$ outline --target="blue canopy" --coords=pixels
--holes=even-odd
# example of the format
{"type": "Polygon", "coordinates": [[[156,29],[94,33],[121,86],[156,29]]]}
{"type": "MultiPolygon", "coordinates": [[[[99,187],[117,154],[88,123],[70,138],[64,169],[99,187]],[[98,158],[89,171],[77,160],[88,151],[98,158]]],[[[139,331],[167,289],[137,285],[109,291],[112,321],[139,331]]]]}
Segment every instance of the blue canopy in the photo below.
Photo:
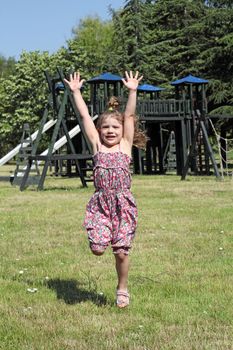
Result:
{"type": "Polygon", "coordinates": [[[64,84],[61,82],[59,82],[55,84],[55,89],[64,90],[64,84]]]}
{"type": "Polygon", "coordinates": [[[208,82],[209,81],[198,77],[197,77],[190,75],[187,76],[181,79],[171,82],[171,85],[187,84],[207,84],[208,82]]]}
{"type": "Polygon", "coordinates": [[[164,90],[164,88],[159,87],[147,84],[143,84],[143,85],[138,86],[137,90],[145,92],[156,92],[164,90]]]}
{"type": "Polygon", "coordinates": [[[88,80],[89,83],[100,82],[113,82],[122,81],[122,77],[107,72],[108,73],[104,73],[98,76],[88,80]]]}

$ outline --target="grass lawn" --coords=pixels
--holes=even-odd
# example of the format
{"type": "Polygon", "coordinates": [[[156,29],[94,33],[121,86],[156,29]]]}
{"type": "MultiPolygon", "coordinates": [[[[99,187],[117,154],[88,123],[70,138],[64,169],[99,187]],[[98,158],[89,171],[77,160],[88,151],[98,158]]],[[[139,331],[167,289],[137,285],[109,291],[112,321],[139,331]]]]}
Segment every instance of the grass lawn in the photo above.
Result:
{"type": "Polygon", "coordinates": [[[128,309],[120,310],[115,307],[116,276],[113,257],[110,248],[103,257],[93,256],[90,252],[82,224],[86,204],[94,190],[91,184],[87,189],[81,188],[79,179],[48,178],[45,183],[45,190],[39,193],[31,187],[23,192],[6,182],[0,182],[0,327],[0,350],[116,350],[120,349],[139,350],[193,350],[233,350],[233,253],[232,249],[233,215],[233,180],[218,181],[213,177],[187,177],[186,182],[175,176],[134,176],[132,190],[137,201],[140,215],[138,229],[131,255],[131,266],[129,280],[131,303],[128,309]]]}

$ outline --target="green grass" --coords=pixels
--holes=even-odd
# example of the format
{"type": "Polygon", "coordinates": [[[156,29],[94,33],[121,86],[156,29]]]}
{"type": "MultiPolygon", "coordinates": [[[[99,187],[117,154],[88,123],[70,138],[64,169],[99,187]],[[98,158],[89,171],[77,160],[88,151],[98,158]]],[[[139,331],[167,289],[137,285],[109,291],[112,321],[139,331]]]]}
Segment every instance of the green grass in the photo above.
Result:
{"type": "Polygon", "coordinates": [[[228,179],[224,181],[216,181],[214,177],[187,177],[187,181],[182,181],[176,176],[134,176],[132,189],[138,204],[139,212],[139,224],[133,248],[130,256],[131,262],[129,281],[129,287],[132,298],[129,309],[120,310],[115,307],[115,296],[116,278],[113,258],[110,248],[103,257],[95,257],[90,253],[84,229],[82,225],[86,203],[93,192],[92,184],[86,189],[81,188],[79,179],[47,178],[44,191],[40,192],[30,188],[23,192],[5,182],[0,182],[0,244],[1,248],[0,265],[0,349],[9,350],[116,350],[120,349],[141,350],[192,350],[228,350],[233,349],[233,276],[232,272],[233,262],[232,246],[233,214],[232,204],[233,192],[233,181],[228,179]],[[35,293],[28,291],[34,288],[38,289],[35,293]]]}

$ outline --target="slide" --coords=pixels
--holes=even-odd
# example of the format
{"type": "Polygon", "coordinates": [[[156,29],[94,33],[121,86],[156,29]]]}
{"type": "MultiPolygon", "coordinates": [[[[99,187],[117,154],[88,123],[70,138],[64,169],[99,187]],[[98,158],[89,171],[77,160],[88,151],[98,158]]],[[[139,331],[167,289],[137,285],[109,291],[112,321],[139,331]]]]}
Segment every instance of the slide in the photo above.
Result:
{"type": "MultiPolygon", "coordinates": [[[[0,166],[4,165],[6,163],[12,159],[13,157],[17,155],[21,146],[21,144],[18,145],[6,155],[0,159],[0,166]]],[[[50,120],[45,124],[43,129],[42,132],[43,133],[50,129],[55,124],[57,120],[56,119],[54,120],[50,120]]],[[[34,141],[35,140],[38,133],[38,130],[31,135],[32,141],[34,141]]]]}
{"type": "MultiPolygon", "coordinates": [[[[66,136],[64,136],[59,139],[59,140],[55,142],[53,150],[53,153],[63,146],[67,141],[66,136]]],[[[79,125],[78,125],[69,131],[69,135],[71,139],[80,132],[80,128],[79,125]]],[[[45,151],[40,154],[41,156],[46,155],[48,153],[48,149],[45,150],[45,151]]],[[[98,115],[96,115],[92,118],[94,122],[98,117],[98,115]]]]}
{"type": "MultiPolygon", "coordinates": [[[[65,144],[67,143],[67,139],[65,135],[64,136],[59,139],[59,140],[55,142],[53,150],[53,153],[59,149],[65,144]]],[[[74,128],[69,131],[69,135],[71,139],[80,132],[80,128],[79,125],[76,125],[74,128]]],[[[41,156],[47,155],[48,151],[48,149],[47,149],[39,155],[43,155],[41,156]]],[[[92,118],[94,122],[98,117],[98,115],[96,115],[92,118]]],[[[23,173],[19,173],[18,172],[17,177],[19,177],[23,176],[23,173]]],[[[41,162],[42,161],[38,161],[37,164],[39,165],[41,162]]],[[[36,165],[32,165],[32,170],[35,166],[36,165]]]]}

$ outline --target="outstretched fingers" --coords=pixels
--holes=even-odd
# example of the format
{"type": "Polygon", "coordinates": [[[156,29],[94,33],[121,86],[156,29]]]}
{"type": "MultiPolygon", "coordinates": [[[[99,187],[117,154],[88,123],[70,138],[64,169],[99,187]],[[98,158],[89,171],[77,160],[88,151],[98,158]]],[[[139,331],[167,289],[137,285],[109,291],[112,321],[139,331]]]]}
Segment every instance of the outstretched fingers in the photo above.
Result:
{"type": "MultiPolygon", "coordinates": [[[[129,80],[129,75],[127,71],[125,71],[125,75],[127,80],[129,80]]],[[[124,80],[125,80],[125,79],[124,78],[124,80]]]]}
{"type": "Polygon", "coordinates": [[[137,79],[139,83],[143,78],[143,75],[141,76],[137,79]]]}
{"type": "Polygon", "coordinates": [[[143,78],[143,76],[140,76],[139,78],[139,73],[137,70],[134,76],[133,74],[134,73],[130,70],[129,74],[126,70],[125,73],[125,75],[126,79],[122,79],[123,83],[124,82],[128,81],[132,79],[136,79],[139,83],[143,78]]]}
{"type": "Polygon", "coordinates": [[[74,73],[69,75],[69,80],[65,79],[64,78],[64,82],[68,85],[71,90],[72,91],[76,91],[77,89],[81,89],[82,86],[85,81],[85,79],[81,79],[80,76],[79,70],[78,72],[74,72],[74,73]]]}
{"type": "Polygon", "coordinates": [[[136,71],[134,79],[135,79],[139,82],[143,79],[143,75],[139,77],[139,73],[140,72],[136,71]]]}
{"type": "Polygon", "coordinates": [[[74,80],[76,80],[80,81],[80,75],[79,70],[78,72],[74,72],[73,76],[74,80]]]}

